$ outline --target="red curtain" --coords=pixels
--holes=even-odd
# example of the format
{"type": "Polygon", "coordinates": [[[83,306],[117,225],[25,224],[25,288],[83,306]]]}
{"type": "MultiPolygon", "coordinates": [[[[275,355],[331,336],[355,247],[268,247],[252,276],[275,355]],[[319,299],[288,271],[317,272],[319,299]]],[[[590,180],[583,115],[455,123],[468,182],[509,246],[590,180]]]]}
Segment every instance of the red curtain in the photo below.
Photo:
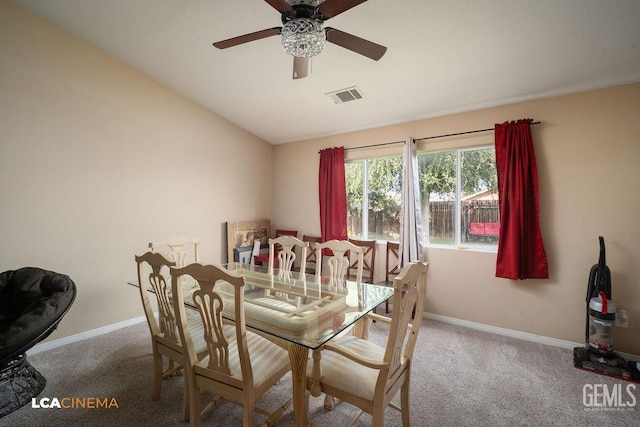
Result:
{"type": "Polygon", "coordinates": [[[346,187],[344,153],[344,147],[338,147],[321,150],[320,155],[319,180],[319,193],[321,236],[323,242],[334,239],[343,240],[347,240],[347,210],[346,187]]]}
{"type": "Polygon", "coordinates": [[[539,225],[539,208],[538,203],[539,195],[537,167],[530,127],[532,119],[523,119],[513,122],[507,122],[495,125],[495,147],[500,205],[500,229],[496,268],[496,276],[511,279],[548,278],[548,269],[547,260],[539,225]]]}

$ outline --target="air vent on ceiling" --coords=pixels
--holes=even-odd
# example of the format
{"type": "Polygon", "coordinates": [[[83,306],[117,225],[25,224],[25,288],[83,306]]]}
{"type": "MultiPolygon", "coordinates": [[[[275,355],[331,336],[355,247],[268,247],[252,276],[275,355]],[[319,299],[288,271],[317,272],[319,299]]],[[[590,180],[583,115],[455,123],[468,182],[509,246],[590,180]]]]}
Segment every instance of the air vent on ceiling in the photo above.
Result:
{"type": "Polygon", "coordinates": [[[333,92],[327,93],[326,95],[330,96],[333,101],[337,104],[360,99],[364,97],[362,93],[358,88],[354,86],[354,87],[343,89],[333,92]]]}

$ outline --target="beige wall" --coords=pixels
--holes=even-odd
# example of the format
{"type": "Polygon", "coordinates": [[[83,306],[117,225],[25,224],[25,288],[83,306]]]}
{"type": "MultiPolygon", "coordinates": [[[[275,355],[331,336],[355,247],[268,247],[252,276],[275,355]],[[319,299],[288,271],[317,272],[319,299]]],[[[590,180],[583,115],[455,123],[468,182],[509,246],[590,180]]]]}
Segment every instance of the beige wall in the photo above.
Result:
{"type": "MultiPolygon", "coordinates": [[[[607,263],[612,272],[614,302],[628,312],[630,328],[615,330],[615,350],[640,355],[640,196],[640,84],[635,84],[460,114],[276,146],[274,157],[274,202],[273,219],[275,224],[299,229],[300,233],[319,234],[317,189],[318,149],[335,146],[352,147],[378,143],[404,140],[407,135],[418,138],[491,127],[495,123],[522,118],[532,118],[543,123],[532,127],[539,171],[541,227],[549,261],[550,279],[518,281],[494,278],[496,254],[465,250],[428,248],[427,255],[430,264],[427,312],[578,343],[584,342],[585,300],[589,269],[599,258],[598,235],[604,235],[607,247],[607,263]]],[[[493,132],[436,140],[421,144],[422,148],[433,149],[493,143],[493,132]]],[[[348,159],[402,152],[399,146],[348,151],[348,159]]],[[[337,106],[346,110],[358,107],[354,103],[337,106]]],[[[383,268],[379,257],[378,267],[383,268]]]]}
{"type": "Polygon", "coordinates": [[[271,216],[271,170],[272,146],[96,49],[84,43],[8,1],[0,0],[0,251],[0,272],[26,266],[37,266],[68,274],[79,287],[75,304],[51,338],[58,338],[144,315],[135,289],[125,284],[136,277],[134,255],[144,252],[148,242],[179,234],[201,239],[201,259],[219,263],[226,258],[223,222],[271,216]]]}
{"type": "MultiPolygon", "coordinates": [[[[542,230],[549,259],[551,279],[514,282],[494,277],[495,254],[451,249],[428,249],[429,269],[428,312],[575,342],[583,341],[585,293],[589,268],[598,260],[597,235],[606,236],[608,264],[612,270],[614,302],[629,312],[630,329],[616,329],[615,347],[621,351],[640,355],[640,282],[639,219],[640,84],[529,102],[273,147],[6,0],[0,2],[0,233],[0,271],[34,265],[70,274],[79,287],[78,299],[52,339],[58,338],[143,315],[134,289],[124,284],[135,276],[133,254],[143,252],[148,241],[179,234],[201,238],[203,259],[217,262],[224,259],[223,222],[233,220],[271,217],[275,226],[300,229],[300,234],[319,234],[317,189],[318,149],[334,146],[351,147],[488,127],[496,122],[527,117],[543,121],[533,128],[540,176],[542,230]]],[[[492,133],[427,143],[429,149],[492,143],[492,133]]],[[[350,158],[399,152],[400,146],[347,152],[350,158]]],[[[346,113],[357,105],[341,104],[346,113]]]]}

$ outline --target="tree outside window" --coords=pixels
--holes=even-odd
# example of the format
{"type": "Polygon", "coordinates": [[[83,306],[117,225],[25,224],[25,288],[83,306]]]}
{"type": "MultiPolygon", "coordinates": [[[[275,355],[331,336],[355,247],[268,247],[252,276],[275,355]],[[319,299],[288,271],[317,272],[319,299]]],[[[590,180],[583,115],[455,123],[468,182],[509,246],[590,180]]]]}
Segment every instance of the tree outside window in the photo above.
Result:
{"type": "MultiPolygon", "coordinates": [[[[499,219],[494,147],[475,148],[434,152],[422,152],[418,154],[418,165],[422,214],[423,239],[432,245],[462,245],[479,248],[497,246],[499,219]]],[[[346,163],[348,202],[348,235],[355,238],[399,241],[400,196],[402,188],[402,157],[396,156],[369,159],[346,163]]]]}
{"type": "Polygon", "coordinates": [[[346,171],[348,214],[348,232],[349,236],[358,238],[397,241],[399,237],[400,205],[402,172],[402,158],[398,156],[368,159],[345,164],[346,171]],[[367,213],[363,217],[363,212],[367,213]]]}
{"type": "Polygon", "coordinates": [[[497,242],[499,222],[497,184],[497,176],[495,166],[495,150],[491,147],[419,153],[418,162],[423,220],[423,238],[431,244],[438,245],[463,245],[473,247],[496,246],[497,242]]]}

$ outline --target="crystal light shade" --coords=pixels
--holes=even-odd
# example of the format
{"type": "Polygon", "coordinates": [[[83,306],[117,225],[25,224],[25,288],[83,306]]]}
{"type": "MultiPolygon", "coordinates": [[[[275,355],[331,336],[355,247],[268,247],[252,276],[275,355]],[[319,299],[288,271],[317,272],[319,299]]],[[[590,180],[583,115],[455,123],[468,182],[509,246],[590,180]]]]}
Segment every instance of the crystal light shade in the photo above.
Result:
{"type": "Polygon", "coordinates": [[[320,6],[318,5],[324,1],[325,0],[286,0],[287,3],[292,6],[299,5],[306,5],[314,7],[320,6]]]}
{"type": "Polygon", "coordinates": [[[312,57],[317,55],[322,52],[326,39],[325,31],[321,23],[315,20],[307,18],[297,18],[289,21],[284,24],[281,31],[282,41],[282,46],[285,52],[296,57],[312,57]]]}

